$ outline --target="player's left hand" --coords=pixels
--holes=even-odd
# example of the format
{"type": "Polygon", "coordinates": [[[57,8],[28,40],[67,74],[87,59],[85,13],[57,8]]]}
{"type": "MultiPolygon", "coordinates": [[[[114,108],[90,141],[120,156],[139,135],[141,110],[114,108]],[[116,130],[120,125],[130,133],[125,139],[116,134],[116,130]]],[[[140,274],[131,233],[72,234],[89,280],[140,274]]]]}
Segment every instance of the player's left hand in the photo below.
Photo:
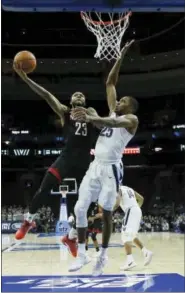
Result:
{"type": "Polygon", "coordinates": [[[125,46],[122,48],[121,53],[124,54],[125,54],[130,47],[135,41],[134,38],[133,40],[126,42],[125,46]]]}
{"type": "Polygon", "coordinates": [[[78,107],[71,110],[71,112],[72,119],[76,120],[74,121],[79,121],[86,122],[87,120],[87,118],[86,109],[81,107],[78,107]]]}

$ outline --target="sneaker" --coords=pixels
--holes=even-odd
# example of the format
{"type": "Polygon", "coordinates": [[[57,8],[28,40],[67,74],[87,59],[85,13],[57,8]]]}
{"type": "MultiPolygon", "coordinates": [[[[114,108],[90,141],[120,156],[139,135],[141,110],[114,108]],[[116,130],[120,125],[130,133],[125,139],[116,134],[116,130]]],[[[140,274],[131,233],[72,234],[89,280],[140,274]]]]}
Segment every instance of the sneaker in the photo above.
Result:
{"type": "Polygon", "coordinates": [[[132,261],[130,262],[126,262],[124,266],[120,267],[120,270],[125,270],[123,271],[129,270],[133,268],[137,265],[135,262],[136,261],[132,261]]]}
{"type": "Polygon", "coordinates": [[[25,220],[21,226],[17,231],[15,235],[15,239],[18,240],[20,240],[24,238],[25,236],[31,229],[36,227],[36,223],[34,221],[30,222],[29,222],[25,220]]]}
{"type": "Polygon", "coordinates": [[[74,272],[79,270],[85,265],[91,262],[91,258],[88,255],[84,254],[86,255],[82,254],[78,254],[78,255],[75,261],[71,266],[68,271],[70,272],[74,272]]]}
{"type": "Polygon", "coordinates": [[[152,260],[153,254],[153,252],[151,251],[147,251],[144,256],[145,260],[144,262],[144,266],[145,266],[149,265],[152,260]]]}
{"type": "Polygon", "coordinates": [[[95,265],[93,269],[92,275],[95,277],[102,275],[103,271],[103,269],[105,266],[108,260],[108,257],[107,256],[103,257],[99,255],[97,258],[96,264],[95,265]]]}
{"type": "Polygon", "coordinates": [[[69,252],[70,252],[73,257],[77,257],[77,240],[76,238],[72,239],[69,239],[67,234],[66,236],[65,234],[65,236],[61,238],[61,240],[62,244],[63,244],[68,247],[69,252]]]}

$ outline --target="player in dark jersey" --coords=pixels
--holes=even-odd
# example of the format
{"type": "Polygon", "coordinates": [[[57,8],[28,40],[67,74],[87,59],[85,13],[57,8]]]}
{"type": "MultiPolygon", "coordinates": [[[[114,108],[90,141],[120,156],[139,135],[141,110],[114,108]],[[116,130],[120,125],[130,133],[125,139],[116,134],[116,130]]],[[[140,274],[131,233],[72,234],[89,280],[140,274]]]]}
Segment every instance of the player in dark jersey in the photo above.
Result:
{"type": "Polygon", "coordinates": [[[98,204],[97,202],[91,204],[87,214],[88,218],[88,228],[86,234],[86,252],[88,249],[89,237],[90,235],[94,245],[94,246],[97,252],[99,251],[99,245],[96,237],[98,232],[99,233],[100,233],[102,229],[102,209],[98,204]]]}
{"type": "MultiPolygon", "coordinates": [[[[90,150],[92,146],[92,134],[91,130],[92,128],[91,124],[83,123],[72,120],[70,116],[70,109],[76,107],[85,107],[85,96],[81,92],[77,92],[72,95],[70,103],[70,108],[62,104],[49,92],[29,78],[22,70],[14,65],[14,69],[20,77],[32,90],[43,98],[50,106],[56,114],[60,117],[61,123],[64,128],[66,144],[61,154],[47,171],[39,188],[34,196],[29,208],[29,213],[25,215],[25,219],[20,229],[15,233],[15,238],[19,240],[25,237],[26,233],[34,226],[34,216],[43,203],[45,199],[50,193],[51,190],[60,184],[62,180],[68,177],[76,178],[78,186],[79,186],[88,167],[91,159],[90,154],[90,150]]],[[[91,115],[97,115],[96,111],[92,108],[87,108],[87,113],[91,113],[91,115]]],[[[72,248],[76,249],[76,243],[71,241],[71,242],[72,248]]]]}

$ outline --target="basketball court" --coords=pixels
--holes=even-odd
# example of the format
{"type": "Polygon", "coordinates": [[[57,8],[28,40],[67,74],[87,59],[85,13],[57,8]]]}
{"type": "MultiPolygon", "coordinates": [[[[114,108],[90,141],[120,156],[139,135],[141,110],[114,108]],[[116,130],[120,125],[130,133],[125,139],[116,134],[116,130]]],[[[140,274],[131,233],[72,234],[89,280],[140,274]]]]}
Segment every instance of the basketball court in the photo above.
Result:
{"type": "MultiPolygon", "coordinates": [[[[184,292],[185,287],[184,268],[184,235],[172,233],[141,233],[140,237],[147,247],[154,252],[153,262],[147,267],[143,267],[143,258],[141,253],[137,248],[133,248],[133,252],[138,266],[128,273],[120,272],[119,268],[125,260],[124,250],[121,244],[120,237],[118,233],[112,236],[109,252],[109,261],[105,269],[105,275],[95,278],[91,276],[93,262],[95,261],[96,253],[94,248],[89,248],[89,254],[92,258],[92,262],[86,266],[80,271],[75,273],[68,273],[68,268],[73,260],[64,246],[59,243],[60,236],[40,234],[36,235],[30,234],[21,242],[14,242],[14,235],[3,235],[2,240],[2,247],[3,251],[2,256],[2,291],[5,292],[128,292],[132,291],[147,292],[184,292]]],[[[99,238],[101,242],[101,234],[99,238]]]]}

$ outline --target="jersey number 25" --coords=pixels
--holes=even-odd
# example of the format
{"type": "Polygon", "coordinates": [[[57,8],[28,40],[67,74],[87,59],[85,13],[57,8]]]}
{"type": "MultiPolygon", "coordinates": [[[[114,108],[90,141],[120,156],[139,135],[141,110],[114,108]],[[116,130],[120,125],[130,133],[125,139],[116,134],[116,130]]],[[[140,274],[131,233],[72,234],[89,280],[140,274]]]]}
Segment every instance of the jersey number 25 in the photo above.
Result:
{"type": "Polygon", "coordinates": [[[104,127],[101,131],[100,136],[104,136],[110,138],[111,137],[113,133],[113,129],[112,128],[104,127]]]}
{"type": "Polygon", "coordinates": [[[75,125],[76,128],[75,135],[83,136],[87,136],[87,124],[86,123],[76,122],[75,125]]]}

